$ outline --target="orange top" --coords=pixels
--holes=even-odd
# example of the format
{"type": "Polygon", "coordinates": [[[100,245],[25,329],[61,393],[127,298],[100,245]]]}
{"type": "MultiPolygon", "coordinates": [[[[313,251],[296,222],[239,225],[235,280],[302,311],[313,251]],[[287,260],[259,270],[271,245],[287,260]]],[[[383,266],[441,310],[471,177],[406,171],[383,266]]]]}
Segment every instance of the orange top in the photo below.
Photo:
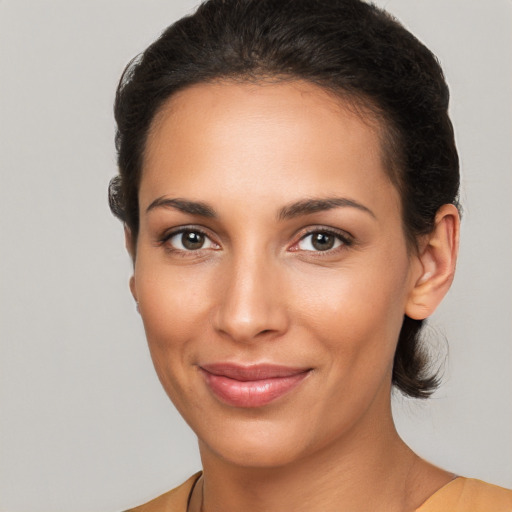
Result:
{"type": "MultiPolygon", "coordinates": [[[[512,512],[512,490],[506,489],[474,479],[458,477],[440,489],[414,512],[512,512]]],[[[125,512],[186,512],[190,495],[194,485],[202,473],[198,472],[180,486],[143,505],[125,512]]]]}
{"type": "Polygon", "coordinates": [[[188,504],[193,487],[203,472],[198,472],[191,477],[185,482],[178,487],[158,497],[147,503],[126,511],[127,512],[187,512],[188,504]]]}
{"type": "Polygon", "coordinates": [[[512,490],[507,489],[474,479],[458,477],[441,488],[416,510],[416,512],[512,512],[512,490]]]}

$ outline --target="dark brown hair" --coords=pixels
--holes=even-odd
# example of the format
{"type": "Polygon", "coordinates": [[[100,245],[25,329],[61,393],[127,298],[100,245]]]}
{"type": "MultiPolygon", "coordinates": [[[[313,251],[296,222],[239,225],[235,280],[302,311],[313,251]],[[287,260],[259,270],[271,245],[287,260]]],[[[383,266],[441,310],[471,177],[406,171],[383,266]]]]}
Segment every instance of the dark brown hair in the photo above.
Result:
{"type": "MultiPolygon", "coordinates": [[[[193,84],[222,79],[245,81],[299,79],[314,83],[370,111],[381,125],[383,157],[391,179],[401,194],[404,231],[413,251],[419,236],[431,232],[437,210],[445,203],[458,205],[459,169],[452,125],[448,115],[449,92],[440,66],[432,53],[388,13],[360,0],[207,0],[192,14],[171,25],[152,45],[127,65],[119,84],[115,103],[116,133],[119,173],[110,183],[109,196],[111,209],[130,229],[136,241],[139,225],[138,191],[146,141],[151,122],[165,101],[178,91],[193,84]]],[[[429,374],[428,359],[418,337],[424,322],[405,316],[395,355],[392,383],[406,395],[421,398],[428,397],[438,384],[435,374],[429,374]]]]}

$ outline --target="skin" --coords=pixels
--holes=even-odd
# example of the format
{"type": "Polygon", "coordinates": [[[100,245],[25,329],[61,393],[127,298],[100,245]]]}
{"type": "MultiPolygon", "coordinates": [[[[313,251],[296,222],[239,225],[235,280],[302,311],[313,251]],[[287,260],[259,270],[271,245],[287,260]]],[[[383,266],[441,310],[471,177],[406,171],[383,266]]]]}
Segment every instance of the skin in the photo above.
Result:
{"type": "MultiPolygon", "coordinates": [[[[301,82],[246,84],[224,82],[191,86],[170,99],[155,118],[148,138],[139,195],[140,229],[132,255],[136,255],[131,290],[139,305],[156,371],[168,395],[199,438],[204,474],[193,495],[190,510],[224,511],[266,511],[413,510],[453,476],[419,459],[398,437],[390,414],[391,364],[404,314],[421,319],[431,314],[450,286],[454,271],[458,237],[458,215],[452,204],[439,209],[434,232],[420,241],[418,253],[409,251],[402,227],[400,196],[383,168],[378,125],[349,110],[343,102],[314,85],[301,82]],[[225,404],[209,390],[199,366],[217,362],[244,364],[269,363],[310,369],[306,377],[294,390],[263,407],[245,408],[225,404]],[[202,248],[187,251],[181,235],[172,233],[184,227],[206,234],[202,248]],[[311,233],[334,232],[334,248],[323,251],[313,247],[311,233]],[[318,212],[296,206],[336,198],[335,208],[320,204],[318,212]],[[190,210],[190,202],[201,203],[203,209],[190,210]]],[[[127,230],[127,247],[135,245],[127,230]]]]}

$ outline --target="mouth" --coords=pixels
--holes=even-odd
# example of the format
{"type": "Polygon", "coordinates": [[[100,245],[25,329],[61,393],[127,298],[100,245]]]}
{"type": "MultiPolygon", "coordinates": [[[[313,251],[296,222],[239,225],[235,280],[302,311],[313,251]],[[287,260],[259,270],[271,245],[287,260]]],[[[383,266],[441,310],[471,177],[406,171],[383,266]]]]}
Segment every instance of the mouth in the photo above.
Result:
{"type": "Polygon", "coordinates": [[[264,364],[245,366],[228,363],[218,363],[216,364],[203,365],[199,367],[207,385],[213,394],[224,403],[237,407],[250,408],[260,407],[268,404],[287,394],[297,387],[311,373],[311,368],[297,368],[275,365],[264,364]]]}

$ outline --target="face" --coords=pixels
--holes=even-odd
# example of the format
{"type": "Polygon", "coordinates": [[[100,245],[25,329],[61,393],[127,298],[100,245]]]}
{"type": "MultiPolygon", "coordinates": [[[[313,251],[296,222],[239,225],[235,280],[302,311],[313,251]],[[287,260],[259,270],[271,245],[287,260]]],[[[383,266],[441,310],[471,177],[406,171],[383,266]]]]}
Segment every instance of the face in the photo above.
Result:
{"type": "Polygon", "coordinates": [[[366,432],[388,418],[392,362],[408,296],[416,278],[414,258],[408,253],[402,226],[399,195],[383,168],[377,127],[344,107],[343,103],[314,85],[297,82],[259,85],[226,83],[194,85],[172,97],[155,119],[148,139],[139,196],[140,222],[132,290],[138,302],[155,368],[168,395],[198,436],[203,449],[233,463],[254,466],[283,465],[366,432]]]}

